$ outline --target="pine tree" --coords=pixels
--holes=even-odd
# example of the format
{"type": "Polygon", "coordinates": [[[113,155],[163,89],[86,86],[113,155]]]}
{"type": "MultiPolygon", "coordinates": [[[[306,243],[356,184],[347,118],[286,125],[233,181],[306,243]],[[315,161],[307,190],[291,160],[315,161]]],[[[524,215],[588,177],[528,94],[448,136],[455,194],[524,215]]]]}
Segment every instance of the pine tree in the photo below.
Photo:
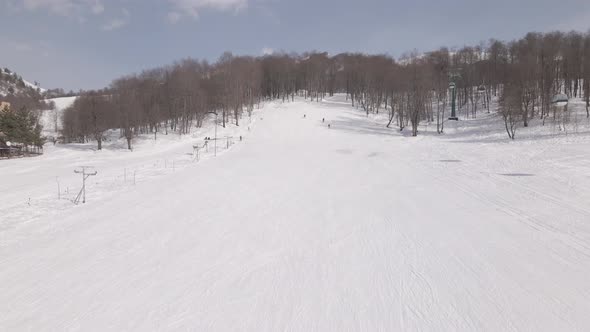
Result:
{"type": "Polygon", "coordinates": [[[22,144],[24,147],[33,146],[41,148],[45,142],[45,140],[41,135],[42,128],[35,113],[24,107],[15,111],[10,110],[10,111],[5,110],[0,112],[0,131],[4,133],[9,141],[22,144]]]}

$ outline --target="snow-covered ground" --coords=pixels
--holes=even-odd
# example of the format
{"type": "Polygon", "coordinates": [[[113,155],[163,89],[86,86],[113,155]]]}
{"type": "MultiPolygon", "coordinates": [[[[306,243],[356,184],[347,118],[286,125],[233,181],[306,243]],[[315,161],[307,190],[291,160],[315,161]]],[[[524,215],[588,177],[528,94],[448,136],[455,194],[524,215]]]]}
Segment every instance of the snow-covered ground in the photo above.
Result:
{"type": "Polygon", "coordinates": [[[55,104],[55,108],[59,111],[63,111],[65,108],[69,107],[73,104],[77,97],[78,96],[73,96],[69,97],[61,97],[48,99],[47,101],[51,101],[55,104]]]}
{"type": "Polygon", "coordinates": [[[39,91],[39,93],[43,93],[47,91],[46,89],[42,88],[39,86],[35,85],[35,84],[23,79],[23,84],[24,82],[25,86],[39,91]]]}
{"type": "Polygon", "coordinates": [[[41,112],[39,121],[43,128],[43,134],[46,136],[51,136],[56,137],[60,136],[59,132],[61,129],[61,125],[63,117],[63,113],[65,109],[69,107],[73,104],[77,97],[73,96],[74,97],[62,97],[47,99],[45,101],[54,103],[54,109],[49,110],[45,110],[41,112]]]}
{"type": "MultiPolygon", "coordinates": [[[[14,89],[16,93],[20,93],[20,89],[14,84],[0,84],[0,96],[6,96],[9,92],[8,88],[10,85],[14,89]]],[[[28,81],[24,79],[23,78],[23,83],[25,87],[30,88],[34,89],[32,90],[36,90],[40,93],[43,93],[47,91],[47,90],[28,81]]],[[[0,73],[6,74],[10,74],[9,73],[5,71],[4,67],[0,67],[0,73]]],[[[11,72],[10,72],[11,75],[15,76],[18,74],[11,72]]]]}
{"type": "Polygon", "coordinates": [[[520,129],[517,141],[509,142],[498,119],[488,114],[474,120],[447,123],[446,135],[438,136],[425,126],[418,138],[407,137],[348,106],[340,95],[322,102],[270,103],[254,114],[255,126],[229,127],[227,131],[245,137],[216,157],[204,152],[199,162],[192,160],[192,145],[213,132],[211,127],[188,137],[142,138],[134,152],[125,151],[121,141],[114,141],[99,153],[88,149],[93,145],[49,146],[42,157],[0,162],[0,330],[77,330],[320,331],[473,330],[590,331],[590,205],[590,140],[588,119],[582,118],[566,133],[550,126],[520,129]],[[66,199],[57,200],[57,181],[71,193],[79,189],[80,178],[72,170],[79,165],[94,165],[99,174],[89,180],[88,204],[75,206],[66,199]],[[131,181],[131,171],[136,171],[136,185],[131,181]]]}

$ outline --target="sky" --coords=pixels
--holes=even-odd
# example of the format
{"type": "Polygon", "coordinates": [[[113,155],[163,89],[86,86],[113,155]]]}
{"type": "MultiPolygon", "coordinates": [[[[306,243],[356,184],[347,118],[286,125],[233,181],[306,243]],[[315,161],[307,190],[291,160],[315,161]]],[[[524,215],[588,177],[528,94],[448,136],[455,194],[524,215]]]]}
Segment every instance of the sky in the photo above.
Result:
{"type": "Polygon", "coordinates": [[[177,61],[189,57],[214,61],[226,50],[238,55],[259,55],[280,51],[292,52],[325,51],[334,54],[345,52],[360,52],[374,54],[387,54],[398,57],[410,51],[426,52],[443,46],[456,47],[475,45],[493,38],[507,41],[519,38],[532,31],[574,30],[587,32],[590,28],[590,1],[586,0],[405,0],[163,0],[0,0],[0,66],[9,68],[30,81],[38,81],[43,88],[94,89],[107,87],[113,79],[177,61]]]}

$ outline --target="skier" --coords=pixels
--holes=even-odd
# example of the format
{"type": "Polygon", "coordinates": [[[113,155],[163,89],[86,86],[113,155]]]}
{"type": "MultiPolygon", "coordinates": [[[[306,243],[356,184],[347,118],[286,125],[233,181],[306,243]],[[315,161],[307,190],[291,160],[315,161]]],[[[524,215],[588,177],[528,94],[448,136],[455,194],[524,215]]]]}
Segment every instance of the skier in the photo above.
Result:
{"type": "Polygon", "coordinates": [[[331,128],[331,124],[328,124],[328,128],[331,128]]]}
{"type": "Polygon", "coordinates": [[[326,122],[325,121],[325,118],[322,118],[322,123],[326,122]]]}

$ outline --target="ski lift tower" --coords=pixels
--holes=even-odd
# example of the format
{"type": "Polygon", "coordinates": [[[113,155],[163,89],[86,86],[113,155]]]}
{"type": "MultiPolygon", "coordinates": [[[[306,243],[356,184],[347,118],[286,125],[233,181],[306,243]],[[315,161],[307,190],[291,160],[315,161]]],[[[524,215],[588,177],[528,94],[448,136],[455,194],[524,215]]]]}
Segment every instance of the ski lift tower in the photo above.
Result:
{"type": "Polygon", "coordinates": [[[85,192],[86,194],[85,182],[88,177],[97,175],[97,171],[95,171],[93,166],[81,166],[74,170],[74,172],[78,174],[82,174],[82,188],[77,196],[74,200],[74,203],[77,204],[79,203],[81,196],[82,198],[82,203],[85,203],[85,192]]]}
{"type": "Polygon", "coordinates": [[[451,91],[451,96],[452,100],[451,105],[451,116],[447,119],[450,120],[458,121],[458,118],[456,114],[456,89],[457,91],[456,82],[459,77],[460,79],[460,75],[458,72],[454,72],[450,74],[450,78],[451,82],[449,84],[449,88],[451,91]]]}
{"type": "Polygon", "coordinates": [[[214,157],[216,157],[217,153],[217,135],[218,117],[218,113],[214,111],[210,111],[205,114],[215,114],[215,130],[214,147],[214,157]]]}
{"type": "Polygon", "coordinates": [[[449,89],[451,90],[451,99],[452,97],[451,106],[451,116],[447,119],[457,121],[458,119],[458,117],[456,115],[456,84],[455,82],[451,82],[449,85],[449,89]]]}
{"type": "Polygon", "coordinates": [[[486,108],[486,100],[485,96],[486,92],[486,87],[483,85],[479,85],[476,91],[478,99],[483,98],[482,104],[484,108],[485,106],[486,108]]]}

